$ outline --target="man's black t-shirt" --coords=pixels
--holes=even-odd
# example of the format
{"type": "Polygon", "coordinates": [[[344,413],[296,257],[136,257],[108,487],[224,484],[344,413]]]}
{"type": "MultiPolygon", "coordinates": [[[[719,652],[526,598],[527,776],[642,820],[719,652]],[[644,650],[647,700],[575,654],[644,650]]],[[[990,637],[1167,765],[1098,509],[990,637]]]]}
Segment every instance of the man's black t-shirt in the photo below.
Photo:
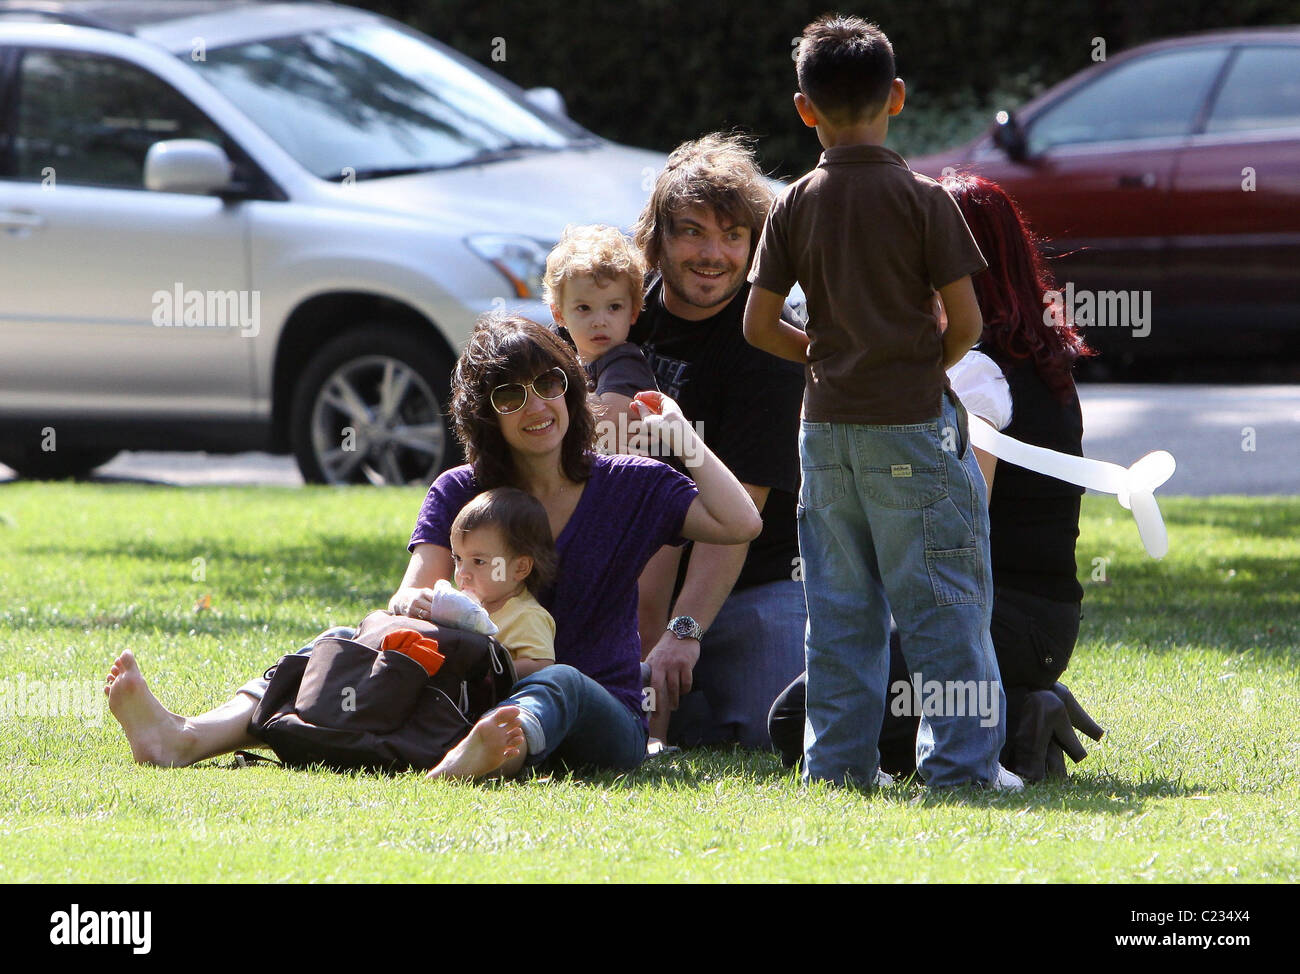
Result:
{"type": "Polygon", "coordinates": [[[722,312],[702,321],[689,321],[673,315],[663,306],[661,281],[656,279],[647,292],[645,305],[628,338],[642,347],[661,391],[677,402],[688,420],[697,424],[706,444],[741,482],[771,489],[762,512],[764,530],[751,546],[735,590],[770,581],[794,579],[798,547],[795,508],[800,477],[798,450],[799,421],[804,387],[804,368],[754,348],[743,339],[743,315],[750,286],[747,282],[722,312]]]}

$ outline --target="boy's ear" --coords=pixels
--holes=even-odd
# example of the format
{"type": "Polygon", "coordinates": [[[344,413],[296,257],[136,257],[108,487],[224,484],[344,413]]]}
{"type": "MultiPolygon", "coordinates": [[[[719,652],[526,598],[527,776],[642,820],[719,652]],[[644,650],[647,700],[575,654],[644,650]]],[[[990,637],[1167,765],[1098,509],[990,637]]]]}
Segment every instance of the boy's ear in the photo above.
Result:
{"type": "Polygon", "coordinates": [[[558,305],[552,303],[550,306],[550,311],[555,322],[560,325],[567,327],[562,313],[558,305]]]}
{"type": "Polygon", "coordinates": [[[906,94],[905,85],[904,81],[900,78],[895,78],[891,86],[888,104],[888,115],[893,116],[898,115],[904,106],[906,94]]]}
{"type": "Polygon", "coordinates": [[[794,97],[794,103],[798,114],[805,126],[812,128],[817,128],[819,120],[815,106],[802,92],[795,92],[794,97]]]}

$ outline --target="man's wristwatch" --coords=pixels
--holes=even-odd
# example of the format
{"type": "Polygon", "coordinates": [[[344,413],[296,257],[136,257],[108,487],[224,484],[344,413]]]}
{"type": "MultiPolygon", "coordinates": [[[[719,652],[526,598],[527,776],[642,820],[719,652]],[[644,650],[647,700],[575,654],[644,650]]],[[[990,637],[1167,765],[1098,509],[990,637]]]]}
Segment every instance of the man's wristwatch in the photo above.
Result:
{"type": "Polygon", "coordinates": [[[683,615],[673,618],[666,629],[679,639],[693,639],[698,641],[702,638],[703,630],[699,624],[690,616],[683,615]]]}

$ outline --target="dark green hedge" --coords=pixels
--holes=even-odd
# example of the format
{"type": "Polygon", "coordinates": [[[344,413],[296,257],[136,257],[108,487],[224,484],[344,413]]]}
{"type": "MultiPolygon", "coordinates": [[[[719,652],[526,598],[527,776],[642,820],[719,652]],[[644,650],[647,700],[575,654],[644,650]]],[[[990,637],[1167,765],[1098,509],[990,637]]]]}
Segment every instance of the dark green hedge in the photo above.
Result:
{"type": "Polygon", "coordinates": [[[526,87],[553,86],[564,95],[572,118],[614,141],[663,150],[706,131],[737,125],[758,135],[764,166],[782,176],[798,175],[815,163],[819,150],[814,134],[800,126],[790,100],[795,87],[791,43],[806,23],[831,8],[877,21],[894,43],[901,77],[908,83],[909,99],[891,134],[891,145],[907,155],[950,146],[978,132],[997,107],[1014,106],[1038,91],[1090,64],[1096,36],[1103,39],[1109,55],[1154,38],[1225,27],[1300,23],[1300,0],[1145,0],[1022,0],[1008,5],[991,0],[883,0],[870,4],[770,0],[758,2],[639,0],[545,3],[505,0],[351,0],[355,4],[393,16],[445,42],[526,87]]]}

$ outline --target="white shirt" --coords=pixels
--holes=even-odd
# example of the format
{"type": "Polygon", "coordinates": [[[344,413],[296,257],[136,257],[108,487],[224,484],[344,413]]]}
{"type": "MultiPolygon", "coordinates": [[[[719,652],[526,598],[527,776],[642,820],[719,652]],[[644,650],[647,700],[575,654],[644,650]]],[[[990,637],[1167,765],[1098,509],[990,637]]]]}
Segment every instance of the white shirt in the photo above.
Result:
{"type": "Polygon", "coordinates": [[[993,360],[981,352],[972,350],[948,370],[947,374],[952,388],[968,411],[978,416],[1000,431],[1010,423],[1012,416],[1012,403],[1007,381],[1001,370],[993,360]]]}

